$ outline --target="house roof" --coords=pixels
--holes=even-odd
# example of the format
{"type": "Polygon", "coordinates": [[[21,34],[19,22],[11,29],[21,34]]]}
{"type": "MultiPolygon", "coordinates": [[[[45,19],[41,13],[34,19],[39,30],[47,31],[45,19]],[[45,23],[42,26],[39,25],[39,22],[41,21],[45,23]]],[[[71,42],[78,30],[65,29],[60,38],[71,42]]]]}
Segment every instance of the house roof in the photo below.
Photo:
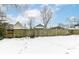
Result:
{"type": "Polygon", "coordinates": [[[17,25],[22,26],[22,25],[19,21],[14,25],[17,25]]]}
{"type": "Polygon", "coordinates": [[[36,28],[43,28],[45,27],[41,24],[39,24],[34,27],[36,28]]]}
{"type": "Polygon", "coordinates": [[[79,26],[79,24],[75,24],[77,25],[73,25],[75,26],[79,26]]]}
{"type": "Polygon", "coordinates": [[[65,29],[62,27],[56,26],[58,27],[53,27],[50,29],[65,29]]]}
{"type": "Polygon", "coordinates": [[[14,29],[26,29],[26,27],[25,27],[19,22],[18,22],[14,25],[14,29]]]}

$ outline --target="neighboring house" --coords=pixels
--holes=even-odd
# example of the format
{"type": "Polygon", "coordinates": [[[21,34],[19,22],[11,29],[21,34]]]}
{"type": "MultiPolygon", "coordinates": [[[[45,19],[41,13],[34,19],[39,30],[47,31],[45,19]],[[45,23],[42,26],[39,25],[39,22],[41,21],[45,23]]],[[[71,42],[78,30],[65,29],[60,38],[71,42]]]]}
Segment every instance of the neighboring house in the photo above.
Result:
{"type": "Polygon", "coordinates": [[[41,24],[39,24],[34,27],[35,28],[43,28],[45,27],[41,24]]]}
{"type": "Polygon", "coordinates": [[[50,29],[65,29],[62,27],[58,26],[57,27],[53,27],[50,29]]]}
{"type": "Polygon", "coordinates": [[[66,25],[58,26],[60,27],[68,29],[79,29],[79,24],[70,24],[72,25],[68,24],[66,25]]]}
{"type": "MultiPolygon", "coordinates": [[[[66,28],[69,29],[79,29],[79,24],[76,24],[72,25],[67,25],[66,28]]],[[[65,27],[64,26],[64,28],[65,28],[65,27]]]]}
{"type": "Polygon", "coordinates": [[[79,24],[73,25],[75,26],[75,28],[79,29],[79,24]]]}
{"type": "Polygon", "coordinates": [[[26,29],[26,27],[25,27],[19,22],[18,22],[14,25],[14,29],[26,29]]]}

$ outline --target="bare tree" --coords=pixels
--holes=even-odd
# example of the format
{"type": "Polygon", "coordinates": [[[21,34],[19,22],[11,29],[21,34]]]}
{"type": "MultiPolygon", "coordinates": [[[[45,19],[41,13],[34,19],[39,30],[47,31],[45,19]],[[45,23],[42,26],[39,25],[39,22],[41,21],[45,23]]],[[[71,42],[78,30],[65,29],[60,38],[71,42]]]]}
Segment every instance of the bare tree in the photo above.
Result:
{"type": "Polygon", "coordinates": [[[7,12],[11,9],[9,8],[13,8],[14,12],[18,12],[22,13],[23,12],[27,9],[29,8],[30,4],[0,4],[0,9],[6,13],[7,15],[6,11],[7,12]]]}
{"type": "Polygon", "coordinates": [[[69,24],[70,26],[68,27],[72,27],[76,24],[79,24],[79,20],[78,17],[74,16],[68,18],[69,24]]]}
{"type": "Polygon", "coordinates": [[[5,27],[4,24],[5,26],[4,22],[6,21],[6,16],[5,11],[4,13],[1,9],[1,5],[0,8],[0,38],[2,36],[3,38],[4,34],[5,27]]]}
{"type": "Polygon", "coordinates": [[[42,20],[44,25],[44,28],[47,28],[48,23],[52,17],[52,12],[50,8],[47,7],[49,6],[44,6],[42,10],[40,11],[42,20]]]}
{"type": "Polygon", "coordinates": [[[28,17],[29,19],[29,23],[28,24],[30,29],[34,28],[33,27],[33,23],[34,17],[28,17]]]}
{"type": "Polygon", "coordinates": [[[0,22],[2,22],[6,20],[6,14],[2,11],[0,9],[0,22]]]}
{"type": "Polygon", "coordinates": [[[0,22],[2,22],[6,20],[6,13],[2,10],[4,6],[5,5],[0,5],[0,22]]]}
{"type": "Polygon", "coordinates": [[[15,8],[16,8],[17,12],[18,10],[22,12],[23,11],[27,9],[28,9],[29,5],[30,4],[10,4],[12,5],[7,5],[12,7],[15,8]]]}
{"type": "Polygon", "coordinates": [[[29,25],[30,32],[29,33],[30,38],[34,38],[34,30],[33,29],[34,17],[31,16],[27,19],[29,19],[28,25],[29,25]]]}
{"type": "Polygon", "coordinates": [[[73,17],[69,17],[69,21],[73,24],[79,24],[79,17],[75,16],[71,16],[73,17]]]}

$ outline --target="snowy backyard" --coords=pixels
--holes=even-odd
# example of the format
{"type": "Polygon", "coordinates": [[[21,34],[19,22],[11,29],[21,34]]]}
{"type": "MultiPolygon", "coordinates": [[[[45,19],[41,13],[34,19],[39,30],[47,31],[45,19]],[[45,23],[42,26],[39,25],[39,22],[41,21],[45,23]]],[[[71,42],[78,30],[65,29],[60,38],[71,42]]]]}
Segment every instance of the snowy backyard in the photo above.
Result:
{"type": "Polygon", "coordinates": [[[0,54],[25,54],[28,53],[26,54],[30,53],[33,54],[31,53],[35,54],[34,53],[40,54],[40,53],[44,54],[42,53],[47,54],[72,54],[79,53],[79,35],[72,35],[68,36],[57,36],[47,37],[43,37],[29,38],[25,37],[27,38],[16,38],[8,39],[4,39],[0,41],[0,54]]]}

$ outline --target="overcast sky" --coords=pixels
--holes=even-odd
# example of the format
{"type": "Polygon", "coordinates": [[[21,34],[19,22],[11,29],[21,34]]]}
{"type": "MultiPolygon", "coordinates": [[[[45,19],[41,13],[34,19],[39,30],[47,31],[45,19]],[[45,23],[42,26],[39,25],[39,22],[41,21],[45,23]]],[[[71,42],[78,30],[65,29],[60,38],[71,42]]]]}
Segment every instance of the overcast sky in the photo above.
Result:
{"type": "MultiPolygon", "coordinates": [[[[28,21],[29,21],[28,17],[30,16],[35,17],[34,24],[34,26],[41,23],[42,24],[40,17],[40,11],[45,5],[46,4],[30,4],[32,5],[28,5],[28,9],[26,6],[24,10],[17,9],[11,6],[9,6],[8,11],[5,11],[6,7],[5,9],[6,6],[7,8],[7,4],[4,8],[3,6],[2,8],[6,13],[7,14],[9,18],[11,18],[11,20],[9,20],[9,22],[14,24],[18,21],[19,21],[24,25],[25,23],[28,27],[28,21]]],[[[70,5],[66,4],[68,5],[64,4],[51,4],[47,5],[52,11],[53,13],[52,18],[49,23],[48,26],[54,26],[60,23],[66,24],[67,23],[68,23],[67,19],[68,17],[72,17],[76,16],[79,17],[79,5],[77,4],[68,4],[70,5]]],[[[20,6],[22,6],[21,4],[20,6]]],[[[25,5],[24,4],[24,6],[25,6],[25,5]]]]}

